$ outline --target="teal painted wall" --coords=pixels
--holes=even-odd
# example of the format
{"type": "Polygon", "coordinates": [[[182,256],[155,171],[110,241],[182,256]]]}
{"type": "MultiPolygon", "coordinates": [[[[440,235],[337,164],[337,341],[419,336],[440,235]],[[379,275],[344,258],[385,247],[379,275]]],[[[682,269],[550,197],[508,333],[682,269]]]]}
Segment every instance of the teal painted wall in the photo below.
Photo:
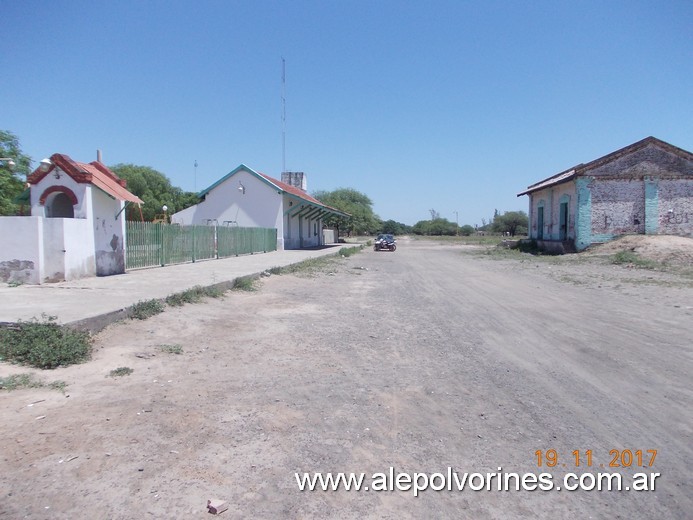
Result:
{"type": "Polygon", "coordinates": [[[583,250],[592,243],[592,228],[591,193],[589,186],[592,179],[588,177],[580,177],[575,180],[577,194],[576,221],[575,225],[576,231],[575,246],[578,251],[583,250]]]}
{"type": "Polygon", "coordinates": [[[645,180],[645,234],[657,234],[659,230],[659,198],[658,179],[646,177],[645,180]]]}

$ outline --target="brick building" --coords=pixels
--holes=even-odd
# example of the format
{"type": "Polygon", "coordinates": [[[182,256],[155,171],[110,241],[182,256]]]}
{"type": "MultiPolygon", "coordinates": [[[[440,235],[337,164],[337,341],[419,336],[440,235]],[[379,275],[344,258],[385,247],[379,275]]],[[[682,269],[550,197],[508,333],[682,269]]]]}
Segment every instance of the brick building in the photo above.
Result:
{"type": "Polygon", "coordinates": [[[693,236],[693,154],[653,137],[649,137],[590,162],[578,165],[532,185],[517,196],[529,195],[529,237],[537,241],[542,248],[561,252],[574,249],[582,250],[591,244],[605,242],[623,234],[664,234],[693,236]]]}

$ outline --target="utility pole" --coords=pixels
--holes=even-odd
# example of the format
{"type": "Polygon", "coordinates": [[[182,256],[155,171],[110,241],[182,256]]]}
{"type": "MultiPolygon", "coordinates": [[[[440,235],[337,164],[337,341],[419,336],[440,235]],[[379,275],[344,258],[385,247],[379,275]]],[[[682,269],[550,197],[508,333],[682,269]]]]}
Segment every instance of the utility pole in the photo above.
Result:
{"type": "Polygon", "coordinates": [[[459,226],[458,211],[454,211],[454,212],[456,216],[456,236],[459,236],[459,226]]]}
{"type": "Polygon", "coordinates": [[[282,173],[286,171],[286,161],[285,163],[286,155],[286,96],[285,65],[285,60],[282,56],[282,90],[281,94],[282,106],[282,173]]]}
{"type": "Polygon", "coordinates": [[[196,160],[194,162],[194,192],[197,193],[197,170],[198,164],[196,160]]]}

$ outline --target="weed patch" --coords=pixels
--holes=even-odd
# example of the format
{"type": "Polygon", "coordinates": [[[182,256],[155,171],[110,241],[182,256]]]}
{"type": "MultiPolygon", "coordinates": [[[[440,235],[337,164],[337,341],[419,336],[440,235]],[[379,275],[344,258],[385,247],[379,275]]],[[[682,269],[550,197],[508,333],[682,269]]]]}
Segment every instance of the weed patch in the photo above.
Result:
{"type": "Polygon", "coordinates": [[[43,314],[41,320],[34,318],[28,321],[20,321],[15,328],[0,329],[0,357],[14,363],[47,369],[79,363],[88,359],[92,350],[91,338],[88,332],[79,331],[57,324],[57,317],[43,314]]]}
{"type": "Polygon", "coordinates": [[[343,257],[349,257],[361,251],[362,250],[362,246],[356,246],[352,247],[343,247],[339,250],[338,254],[342,256],[343,257]]]}
{"type": "Polygon", "coordinates": [[[183,353],[183,349],[181,345],[175,344],[164,344],[159,346],[159,350],[166,353],[179,355],[183,353]]]}
{"type": "Polygon", "coordinates": [[[253,291],[257,290],[257,281],[251,277],[242,277],[237,279],[236,279],[234,283],[233,290],[248,291],[253,291]]]}
{"type": "Polygon", "coordinates": [[[320,257],[316,258],[311,258],[295,264],[280,268],[279,274],[290,274],[311,276],[321,272],[325,272],[334,263],[335,259],[334,257],[320,257]]]}
{"type": "Polygon", "coordinates": [[[641,268],[648,269],[656,269],[659,265],[658,263],[641,257],[633,251],[628,250],[618,252],[611,257],[611,263],[618,265],[630,265],[641,268]]]}
{"type": "Polygon", "coordinates": [[[173,306],[181,306],[185,304],[198,303],[204,297],[204,293],[202,287],[197,286],[190,289],[177,293],[168,296],[165,300],[168,305],[173,306]]]}
{"type": "Polygon", "coordinates": [[[63,381],[54,381],[47,384],[40,380],[35,378],[35,376],[31,374],[16,374],[4,378],[0,378],[0,390],[5,390],[10,391],[19,389],[34,388],[42,388],[47,387],[53,389],[59,390],[64,393],[67,383],[63,381]]]}
{"type": "Polygon", "coordinates": [[[129,314],[132,319],[144,320],[149,318],[164,311],[164,305],[160,300],[154,299],[148,300],[140,301],[133,305],[129,309],[129,314]]]}
{"type": "Polygon", "coordinates": [[[109,372],[109,377],[120,377],[132,374],[135,370],[129,367],[119,367],[109,372]]]}
{"type": "Polygon", "coordinates": [[[165,298],[165,302],[170,306],[181,306],[185,304],[199,303],[203,299],[207,297],[213,298],[217,298],[221,297],[225,294],[225,290],[219,287],[209,287],[196,286],[181,292],[172,294],[165,298]]]}

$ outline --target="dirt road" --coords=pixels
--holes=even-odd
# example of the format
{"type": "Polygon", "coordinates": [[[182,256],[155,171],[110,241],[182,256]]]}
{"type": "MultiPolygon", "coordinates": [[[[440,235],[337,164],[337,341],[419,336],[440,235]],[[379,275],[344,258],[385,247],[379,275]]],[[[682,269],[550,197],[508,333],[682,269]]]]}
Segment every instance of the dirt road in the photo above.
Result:
{"type": "MultiPolygon", "coordinates": [[[[367,251],[340,261],[329,272],[312,277],[284,275],[267,278],[257,292],[232,292],[222,300],[173,309],[148,320],[114,325],[99,335],[93,361],[40,375],[68,382],[66,394],[42,389],[0,393],[0,518],[208,518],[205,507],[208,497],[229,500],[226,518],[691,518],[691,464],[693,460],[692,372],[693,290],[656,274],[630,272],[621,267],[497,259],[464,253],[463,248],[403,240],[396,253],[367,251]],[[368,477],[392,469],[396,473],[498,473],[549,473],[558,487],[567,473],[621,472],[625,487],[635,472],[659,473],[654,491],[514,491],[498,491],[493,477],[491,490],[391,491],[299,491],[295,472],[363,472],[368,477]],[[551,448],[559,455],[556,467],[537,467],[537,450],[545,462],[551,448]],[[106,377],[110,370],[123,365],[135,369],[129,377],[106,377]],[[184,351],[179,355],[162,352],[161,345],[179,345],[184,351]],[[577,450],[581,466],[576,468],[573,451],[577,450]],[[608,467],[614,460],[630,467],[608,467]]],[[[27,370],[0,364],[0,375],[27,370]]]]}

